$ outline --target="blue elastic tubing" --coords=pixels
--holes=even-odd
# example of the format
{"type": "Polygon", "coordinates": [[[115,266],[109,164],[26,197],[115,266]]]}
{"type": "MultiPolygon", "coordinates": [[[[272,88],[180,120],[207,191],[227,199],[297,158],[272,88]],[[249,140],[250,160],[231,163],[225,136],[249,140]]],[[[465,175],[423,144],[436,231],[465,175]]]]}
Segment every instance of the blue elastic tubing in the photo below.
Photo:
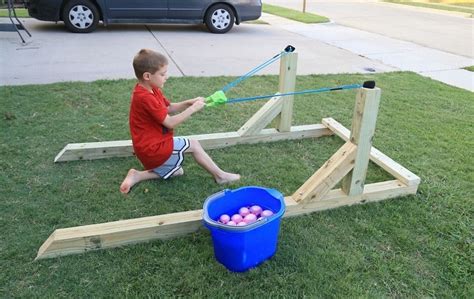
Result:
{"type": "Polygon", "coordinates": [[[363,86],[360,84],[352,84],[350,85],[344,85],[336,87],[330,88],[322,88],[318,89],[306,90],[294,92],[282,93],[278,94],[266,95],[257,96],[242,98],[228,99],[225,104],[243,102],[262,99],[278,96],[297,95],[302,94],[319,93],[333,91],[341,90],[345,90],[361,88],[363,86]]]}
{"type": "Polygon", "coordinates": [[[248,78],[260,70],[272,63],[278,59],[291,52],[288,52],[284,51],[276,55],[267,61],[258,66],[247,73],[246,74],[231,82],[221,89],[224,93],[225,92],[232,88],[239,83],[244,80],[248,78]]]}

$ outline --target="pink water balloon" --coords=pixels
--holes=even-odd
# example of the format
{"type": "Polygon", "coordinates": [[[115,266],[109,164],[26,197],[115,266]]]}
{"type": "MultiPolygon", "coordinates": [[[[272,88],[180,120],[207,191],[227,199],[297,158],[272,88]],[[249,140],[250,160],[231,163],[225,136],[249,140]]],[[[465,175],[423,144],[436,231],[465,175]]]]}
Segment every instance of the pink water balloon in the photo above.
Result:
{"type": "Polygon", "coordinates": [[[231,220],[237,224],[241,222],[243,218],[240,214],[234,214],[231,218],[231,220]]]}
{"type": "Polygon", "coordinates": [[[244,221],[240,222],[236,225],[239,226],[244,226],[248,224],[244,221]]]}
{"type": "Polygon", "coordinates": [[[246,215],[250,214],[250,212],[248,208],[246,207],[241,207],[239,210],[239,214],[243,217],[248,216],[246,215]]]}
{"type": "Polygon", "coordinates": [[[257,205],[252,205],[254,206],[251,206],[249,210],[250,210],[251,213],[257,216],[261,214],[262,210],[262,208],[261,207],[257,205]]]}
{"type": "Polygon", "coordinates": [[[264,217],[269,217],[273,215],[273,212],[270,210],[264,210],[263,212],[262,210],[261,216],[264,217]]]}
{"type": "Polygon", "coordinates": [[[232,226],[236,226],[237,225],[234,221],[230,220],[232,221],[227,222],[227,225],[232,226]]]}
{"type": "Polygon", "coordinates": [[[220,222],[225,224],[229,222],[230,220],[230,216],[226,214],[222,214],[219,219],[220,222]]]}
{"type": "Polygon", "coordinates": [[[248,215],[244,217],[243,221],[247,223],[248,224],[250,224],[256,221],[257,220],[257,216],[254,214],[248,214],[248,215]]]}

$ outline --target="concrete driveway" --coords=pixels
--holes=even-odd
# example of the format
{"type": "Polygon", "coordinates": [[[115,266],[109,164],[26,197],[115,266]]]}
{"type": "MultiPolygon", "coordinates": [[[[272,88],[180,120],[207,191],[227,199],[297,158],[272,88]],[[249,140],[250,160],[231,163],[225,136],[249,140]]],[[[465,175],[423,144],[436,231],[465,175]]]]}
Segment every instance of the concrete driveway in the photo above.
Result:
{"type": "MultiPolygon", "coordinates": [[[[306,11],[323,15],[331,19],[332,24],[314,24],[306,25],[295,22],[281,26],[278,21],[274,25],[286,30],[306,36],[336,47],[405,71],[412,71],[424,76],[467,90],[474,91],[474,73],[462,68],[474,65],[474,32],[473,19],[466,14],[401,5],[387,3],[374,0],[307,0],[306,11]]],[[[302,11],[302,1],[279,0],[264,0],[264,2],[302,11]]]]}
{"type": "MultiPolygon", "coordinates": [[[[395,4],[374,0],[306,0],[306,11],[325,16],[340,25],[416,44],[456,55],[474,58],[474,19],[463,13],[424,8],[395,4]]],[[[264,3],[272,4],[290,8],[301,11],[303,1],[285,0],[263,0],[264,3]]]]}
{"type": "MultiPolygon", "coordinates": [[[[39,84],[66,81],[91,81],[101,79],[133,78],[132,58],[140,48],[151,48],[170,56],[170,76],[218,76],[223,75],[240,76],[278,53],[289,44],[295,46],[299,55],[298,74],[370,72],[374,70],[378,72],[392,71],[397,69],[314,39],[270,25],[260,24],[243,24],[234,28],[231,32],[222,35],[210,34],[202,26],[188,25],[115,25],[107,27],[102,26],[96,31],[90,34],[74,34],[67,32],[61,23],[57,24],[28,19],[23,19],[24,23],[33,35],[26,44],[22,44],[16,33],[0,33],[0,64],[0,85],[39,84]]],[[[279,70],[278,62],[258,74],[277,74],[279,70]]]]}

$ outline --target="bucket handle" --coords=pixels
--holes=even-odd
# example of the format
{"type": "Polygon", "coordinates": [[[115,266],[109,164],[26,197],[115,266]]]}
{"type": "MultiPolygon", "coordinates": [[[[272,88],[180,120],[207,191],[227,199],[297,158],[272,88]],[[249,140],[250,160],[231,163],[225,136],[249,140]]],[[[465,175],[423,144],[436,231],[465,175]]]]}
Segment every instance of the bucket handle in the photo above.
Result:
{"type": "Polygon", "coordinates": [[[207,199],[204,203],[203,209],[205,216],[209,216],[207,214],[207,210],[209,203],[217,199],[218,198],[222,197],[226,193],[230,191],[229,189],[225,189],[220,191],[216,193],[215,193],[207,198],[207,199]]]}
{"type": "MultiPolygon", "coordinates": [[[[208,197],[208,198],[205,202],[203,208],[203,218],[205,222],[209,225],[227,230],[236,230],[234,231],[245,230],[250,229],[254,227],[259,226],[268,221],[268,218],[262,218],[251,224],[243,226],[231,226],[221,223],[218,222],[210,218],[210,217],[207,212],[209,203],[226,194],[224,193],[230,192],[230,189],[225,189],[223,190],[218,192],[208,197]]],[[[276,189],[275,192],[277,192],[276,189]]]]}
{"type": "Polygon", "coordinates": [[[262,218],[258,220],[253,223],[243,226],[232,226],[221,223],[218,222],[213,220],[208,217],[206,217],[206,223],[209,225],[226,230],[238,231],[251,229],[258,226],[262,225],[269,220],[267,219],[269,218],[262,218]]]}
{"type": "Polygon", "coordinates": [[[275,198],[282,200],[282,201],[282,202],[284,206],[284,199],[283,201],[282,199],[282,195],[278,190],[270,188],[265,188],[265,189],[269,194],[275,198]]]}

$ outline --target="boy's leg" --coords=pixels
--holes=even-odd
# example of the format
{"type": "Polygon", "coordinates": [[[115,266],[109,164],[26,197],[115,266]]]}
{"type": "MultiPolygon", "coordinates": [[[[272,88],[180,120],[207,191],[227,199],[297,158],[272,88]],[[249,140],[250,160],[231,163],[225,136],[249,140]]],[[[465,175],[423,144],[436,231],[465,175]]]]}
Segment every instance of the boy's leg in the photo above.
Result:
{"type": "Polygon", "coordinates": [[[190,151],[197,163],[201,166],[213,176],[215,180],[218,184],[223,184],[232,182],[236,181],[240,179],[240,174],[229,173],[224,171],[218,167],[215,163],[205,151],[197,140],[190,140],[190,147],[186,151],[186,152],[190,151]]]}
{"type": "MultiPolygon", "coordinates": [[[[126,177],[122,183],[120,187],[120,191],[125,194],[128,193],[133,186],[138,183],[145,180],[156,179],[160,178],[160,176],[156,173],[152,171],[138,171],[134,169],[130,169],[126,177]]],[[[184,170],[180,167],[171,177],[173,177],[180,176],[184,174],[184,170]]]]}
{"type": "Polygon", "coordinates": [[[160,176],[154,172],[152,171],[138,171],[134,169],[130,169],[127,174],[120,187],[120,191],[125,194],[128,193],[133,186],[138,183],[145,180],[156,179],[160,178],[160,176]]]}

